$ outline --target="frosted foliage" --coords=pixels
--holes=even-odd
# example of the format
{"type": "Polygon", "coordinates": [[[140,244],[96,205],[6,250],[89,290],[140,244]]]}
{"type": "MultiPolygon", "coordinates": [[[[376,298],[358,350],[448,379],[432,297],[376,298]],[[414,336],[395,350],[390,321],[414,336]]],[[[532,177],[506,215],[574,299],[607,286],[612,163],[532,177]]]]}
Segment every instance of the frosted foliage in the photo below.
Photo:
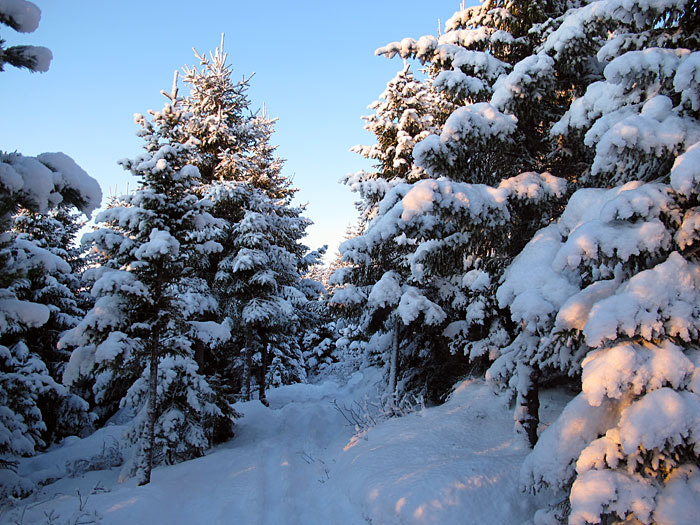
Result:
{"type": "Polygon", "coordinates": [[[553,197],[563,197],[567,189],[567,180],[554,176],[549,173],[526,172],[511,178],[503,179],[499,184],[498,188],[506,190],[510,196],[522,200],[535,203],[542,202],[553,197]]]}
{"type": "Polygon", "coordinates": [[[671,186],[680,193],[688,197],[699,194],[700,184],[700,142],[697,142],[691,146],[681,155],[676,158],[671,173],[671,186]]]}
{"type": "Polygon", "coordinates": [[[540,326],[546,326],[549,318],[554,316],[564,302],[578,290],[568,278],[553,269],[552,262],[561,246],[562,238],[555,224],[538,232],[511,264],[504,274],[503,281],[497,292],[497,297],[500,307],[510,306],[512,319],[524,323],[527,330],[535,333],[540,326]]]}
{"type": "Polygon", "coordinates": [[[18,325],[22,325],[28,327],[39,327],[46,323],[49,317],[50,313],[49,309],[44,305],[26,301],[19,300],[9,294],[4,290],[0,290],[0,332],[7,332],[10,328],[18,325]]]}
{"type": "Polygon", "coordinates": [[[447,179],[428,179],[412,184],[400,183],[390,191],[380,204],[378,216],[370,222],[364,235],[345,241],[339,249],[348,260],[361,260],[362,254],[368,247],[376,246],[396,237],[402,231],[414,231],[418,234],[426,234],[442,225],[438,217],[445,212],[466,217],[477,222],[498,223],[507,219],[508,215],[506,204],[507,192],[484,185],[454,182],[447,179]]]}
{"type": "Polygon", "coordinates": [[[638,88],[639,80],[645,79],[644,89],[649,93],[653,93],[653,88],[665,84],[669,79],[673,79],[682,60],[691,52],[686,49],[647,48],[639,51],[631,51],[613,59],[604,69],[604,76],[609,83],[622,85],[627,92],[638,88]]]}
{"type": "MultiPolygon", "coordinates": [[[[619,149],[633,139],[645,153],[662,151],[663,148],[676,151],[680,142],[693,143],[695,125],[679,123],[677,115],[669,119],[673,105],[670,99],[659,92],[672,96],[674,91],[681,94],[682,103],[692,108],[698,105],[696,94],[700,76],[697,69],[698,53],[690,53],[686,50],[651,48],[640,51],[630,51],[614,59],[605,69],[606,82],[595,82],[588,87],[585,95],[575,100],[565,115],[551,130],[552,135],[566,135],[570,129],[581,129],[590,128],[585,137],[585,143],[589,146],[595,146],[605,136],[611,133],[607,140],[616,142],[619,149]],[[638,116],[640,104],[644,106],[642,113],[648,120],[636,121],[632,118],[638,116]],[[655,142],[648,135],[661,132],[665,135],[655,142]],[[624,130],[623,124],[638,130],[624,130]],[[641,137],[634,138],[635,133],[641,137]]],[[[601,157],[612,148],[608,145],[600,153],[601,157]]]]}
{"type": "Polygon", "coordinates": [[[621,287],[615,295],[601,301],[592,308],[587,325],[583,331],[588,345],[594,347],[606,340],[614,340],[619,336],[631,337],[638,335],[649,341],[659,337],[678,337],[685,341],[697,338],[700,326],[700,266],[688,263],[679,253],[673,252],[666,261],[649,270],[637,274],[621,287]]]}
{"type": "Polygon", "coordinates": [[[398,304],[401,299],[401,286],[399,276],[393,271],[385,272],[381,279],[374,284],[367,299],[367,307],[371,309],[382,308],[389,306],[394,306],[398,304]]]}
{"type": "Polygon", "coordinates": [[[575,48],[578,42],[584,42],[590,38],[590,33],[596,29],[598,24],[607,21],[633,25],[640,27],[647,25],[658,15],[669,9],[683,9],[689,0],[642,0],[634,2],[627,0],[598,0],[580,8],[569,11],[563,23],[548,37],[543,46],[543,50],[557,59],[566,51],[575,48]]]}
{"type": "Polygon", "coordinates": [[[624,280],[620,265],[635,258],[664,253],[671,245],[672,237],[660,217],[673,208],[668,185],[633,182],[611,190],[579,189],[571,198],[559,221],[537,232],[506,270],[496,296],[501,308],[509,308],[513,321],[521,324],[524,334],[538,334],[534,339],[523,336],[504,350],[504,354],[492,367],[489,377],[498,378],[506,369],[515,370],[514,361],[522,355],[532,356],[548,366],[554,365],[568,371],[577,368],[583,356],[575,349],[557,350],[562,338],[572,331],[583,332],[589,346],[596,346],[604,340],[614,340],[619,334],[652,338],[661,333],[685,337],[697,332],[692,315],[697,287],[693,269],[684,263],[681,257],[672,254],[667,262],[657,267],[653,275],[640,274],[629,280],[624,280]]]}
{"type": "Polygon", "coordinates": [[[473,291],[484,291],[491,285],[491,278],[487,272],[480,270],[470,270],[463,276],[463,286],[473,291]]]}
{"type": "Polygon", "coordinates": [[[446,122],[440,137],[443,142],[454,141],[463,141],[470,137],[481,141],[485,141],[493,138],[503,140],[515,131],[517,120],[515,116],[503,114],[490,104],[486,103],[478,103],[460,108],[452,113],[446,122]]]}
{"type": "Polygon", "coordinates": [[[363,171],[359,171],[345,176],[342,180],[344,184],[348,185],[351,191],[359,194],[363,200],[371,202],[377,202],[394,186],[399,183],[406,182],[401,179],[392,179],[391,181],[381,178],[377,178],[375,173],[371,173],[363,171]]]}
{"type": "Polygon", "coordinates": [[[193,328],[197,338],[198,339],[206,344],[213,345],[219,344],[230,340],[231,336],[231,329],[230,322],[219,323],[212,321],[191,321],[190,324],[193,328]]]}
{"type": "Polygon", "coordinates": [[[574,477],[576,460],[589,443],[615,425],[619,417],[617,402],[606,399],[597,407],[592,407],[583,394],[578,394],[565,408],[557,420],[542,433],[533,451],[525,460],[521,469],[521,482],[524,486],[538,489],[545,485],[563,490],[574,477]]]}
{"type": "Polygon", "coordinates": [[[82,346],[74,350],[71,354],[69,361],[64,369],[62,380],[63,384],[70,386],[81,376],[87,376],[93,370],[95,363],[95,350],[94,346],[82,346]]]}
{"type": "Polygon", "coordinates": [[[424,36],[417,41],[411,38],[406,38],[399,42],[394,42],[375,50],[375,55],[383,55],[391,59],[398,54],[401,58],[415,58],[424,63],[429,62],[452,67],[455,71],[461,69],[464,73],[493,82],[506,72],[511,67],[506,63],[501,61],[489,53],[467,49],[462,46],[468,41],[470,36],[481,36],[476,33],[465,33],[461,35],[451,36],[446,35],[438,42],[433,36],[424,36]]]}
{"type": "Polygon", "coordinates": [[[459,29],[448,31],[438,39],[438,44],[448,44],[459,45],[463,47],[470,47],[475,44],[487,42],[491,37],[495,31],[494,29],[482,26],[474,29],[459,29]]]}
{"type": "Polygon", "coordinates": [[[665,340],[661,345],[624,343],[591,352],[583,361],[582,388],[587,401],[593,406],[600,406],[604,398],[620,399],[629,392],[638,395],[669,385],[677,389],[684,388],[690,379],[695,368],[681,348],[665,340]]]}
{"type": "Polygon", "coordinates": [[[572,232],[553,261],[554,268],[559,271],[567,269],[575,270],[583,262],[598,261],[605,257],[609,258],[617,257],[626,262],[631,256],[646,252],[654,253],[660,249],[669,247],[671,238],[663,223],[657,219],[653,219],[647,222],[621,225],[613,222],[591,221],[583,224],[572,232]]]}
{"type": "Polygon", "coordinates": [[[498,79],[494,85],[494,92],[490,102],[495,107],[502,111],[512,108],[514,101],[519,99],[536,100],[542,97],[544,87],[549,79],[554,75],[554,60],[546,54],[530,56],[517,63],[509,74],[498,79]]]}
{"type": "Polygon", "coordinates": [[[454,12],[452,16],[445,21],[445,31],[450,32],[458,30],[463,27],[472,19],[473,15],[478,8],[476,7],[472,7],[454,12]]]}
{"type": "Polygon", "coordinates": [[[679,66],[674,79],[674,87],[675,91],[681,93],[681,102],[694,111],[700,110],[700,52],[696,51],[685,58],[679,66]]]}
{"type": "Polygon", "coordinates": [[[379,48],[375,51],[375,55],[385,55],[389,58],[393,58],[397,54],[402,58],[408,58],[413,56],[422,61],[428,60],[438,45],[437,38],[430,36],[424,36],[417,41],[412,38],[405,38],[399,42],[393,42],[383,47],[379,48]]]}
{"type": "Polygon", "coordinates": [[[24,46],[18,46],[13,49],[15,55],[24,59],[31,64],[31,70],[37,72],[46,72],[49,70],[53,55],[50,49],[42,46],[35,46],[28,45],[24,46]]]}
{"type": "Polygon", "coordinates": [[[76,206],[87,215],[91,214],[101,203],[102,193],[98,182],[77,165],[73,159],[66,155],[60,152],[58,153],[43,153],[37,156],[37,159],[51,170],[53,182],[56,191],[60,193],[67,191],[75,192],[80,200],[76,206]]]}
{"type": "MultiPolygon", "coordinates": [[[[591,170],[593,174],[608,172],[623,174],[628,168],[628,161],[639,155],[659,158],[671,153],[677,154],[684,150],[686,144],[693,144],[700,141],[700,124],[672,113],[670,99],[663,96],[658,96],[646,102],[640,114],[624,117],[605,131],[597,142],[595,158],[591,170]]],[[[587,135],[586,141],[590,146],[594,141],[587,135]]],[[[590,133],[597,130],[593,127],[590,133]]]]}
{"type": "Polygon", "coordinates": [[[507,72],[510,67],[507,63],[501,61],[494,57],[489,53],[467,50],[459,46],[449,45],[442,45],[436,51],[433,60],[437,62],[451,63],[453,68],[460,68],[469,72],[473,75],[483,78],[488,81],[494,82],[500,77],[507,72]]]}
{"type": "Polygon", "coordinates": [[[681,224],[675,236],[676,243],[682,250],[691,246],[700,239],[700,207],[694,207],[686,211],[681,224]]]}
{"type": "Polygon", "coordinates": [[[343,305],[360,305],[368,298],[362,289],[362,288],[355,286],[351,284],[347,284],[342,288],[337,289],[330,300],[330,304],[343,305]]]}
{"type": "Polygon", "coordinates": [[[295,316],[294,308],[290,302],[280,298],[264,299],[254,298],[246,303],[242,311],[241,316],[244,323],[249,324],[274,325],[281,320],[292,320],[295,316]]]}
{"type": "Polygon", "coordinates": [[[40,21],[41,13],[40,9],[34,3],[23,0],[0,0],[0,15],[7,19],[8,25],[19,32],[26,33],[30,33],[36,30],[40,21]]]}
{"type": "Polygon", "coordinates": [[[556,315],[553,332],[561,332],[569,330],[584,330],[591,308],[599,301],[606,298],[615,293],[621,283],[615,279],[610,280],[604,280],[595,282],[570,297],[561,307],[556,315]]]}
{"type": "Polygon", "coordinates": [[[579,190],[571,199],[559,222],[564,234],[569,230],[568,238],[553,261],[554,268],[560,271],[567,269],[575,270],[582,263],[590,264],[595,261],[602,264],[605,259],[615,257],[625,262],[632,256],[646,252],[655,253],[670,246],[671,236],[662,222],[657,218],[662,211],[666,211],[669,201],[668,193],[663,186],[633,184],[600,193],[596,190],[579,190]],[[640,218],[647,220],[633,220],[640,218]]]}
{"type": "Polygon", "coordinates": [[[682,444],[684,439],[688,439],[694,444],[700,442],[700,398],[697,394],[688,392],[679,392],[667,387],[653,391],[632,404],[622,415],[619,426],[621,443],[627,453],[633,453],[639,446],[646,450],[661,449],[668,445],[675,446],[682,444]]]}
{"type": "MultiPolygon", "coordinates": [[[[167,465],[202,455],[205,449],[209,447],[209,436],[206,430],[211,418],[224,416],[215,403],[215,394],[206,381],[197,371],[197,364],[189,357],[169,355],[161,359],[158,368],[158,378],[157,401],[159,413],[156,422],[155,457],[161,458],[167,465]]],[[[122,475],[138,474],[144,467],[146,442],[148,382],[148,368],[130,389],[122,402],[122,406],[135,408],[142,407],[127,432],[126,438],[135,444],[134,457],[123,466],[122,475]]]]}
{"type": "Polygon", "coordinates": [[[141,297],[145,299],[149,299],[149,292],[147,287],[141,282],[137,278],[133,273],[121,270],[105,271],[100,278],[95,281],[91,290],[92,297],[106,297],[114,295],[126,294],[141,297]]]}
{"type": "MultiPolygon", "coordinates": [[[[609,190],[603,189],[580,189],[573,194],[560,218],[559,223],[563,233],[567,235],[581,225],[601,218],[602,210],[611,202],[617,201],[621,203],[628,201],[639,202],[638,199],[643,200],[641,205],[645,206],[649,200],[658,202],[658,206],[650,209],[652,218],[664,208],[669,199],[663,197],[662,192],[655,189],[662,186],[645,185],[639,182],[630,182],[623,185],[609,190]],[[618,201],[619,196],[624,196],[624,201],[618,201]]],[[[613,219],[611,212],[605,213],[609,219],[613,219]]],[[[621,204],[614,207],[619,209],[621,204]]],[[[626,208],[632,210],[635,208],[626,208]]]]}
{"type": "Polygon", "coordinates": [[[177,256],[179,252],[180,244],[169,232],[155,229],[149,233],[149,241],[142,244],[134,253],[136,258],[146,260],[156,260],[164,255],[177,256]]]}
{"type": "Polygon", "coordinates": [[[433,85],[437,91],[445,91],[457,98],[468,98],[485,91],[487,88],[483,81],[475,77],[467,75],[459,70],[447,70],[439,73],[433,81],[433,85]]]}
{"type": "Polygon", "coordinates": [[[434,113],[439,111],[444,104],[432,89],[429,81],[416,81],[407,64],[392,80],[387,83],[387,87],[378,100],[368,106],[375,111],[372,115],[364,116],[365,128],[376,136],[378,142],[370,146],[356,146],[350,149],[366,158],[378,160],[378,172],[372,173],[361,172],[355,176],[347,176],[343,182],[350,185],[353,191],[359,191],[370,207],[383,197],[387,189],[399,178],[414,180],[423,178],[421,170],[413,166],[411,154],[416,142],[421,140],[436,129],[434,113]],[[374,182],[377,178],[383,182],[374,182]]]}
{"type": "Polygon", "coordinates": [[[60,202],[60,196],[54,192],[53,178],[50,169],[34,157],[25,157],[19,154],[0,155],[1,166],[0,173],[0,181],[8,188],[21,195],[28,205],[40,212],[45,212],[60,202]]]}
{"type": "Polygon", "coordinates": [[[88,215],[101,204],[101,190],[96,180],[91,177],[69,157],[62,153],[44,153],[36,157],[28,157],[15,153],[0,154],[0,184],[24,206],[34,211],[45,212],[61,203],[66,202],[64,195],[69,198],[68,203],[73,204],[88,215]],[[77,198],[76,202],[71,202],[77,198]]]}
{"type": "Polygon", "coordinates": [[[682,525],[692,523],[700,516],[700,469],[695,465],[684,465],[672,472],[657,499],[656,508],[653,515],[653,521],[658,525],[682,525]]]}
{"type": "Polygon", "coordinates": [[[442,159],[449,165],[453,165],[460,150],[477,144],[486,145],[500,142],[507,143],[517,127],[517,118],[513,115],[507,115],[502,113],[489,103],[477,103],[461,107],[454,111],[447,120],[439,137],[435,135],[431,135],[414,147],[413,154],[416,164],[430,173],[432,164],[439,164],[438,159],[442,159]]]}
{"type": "Polygon", "coordinates": [[[619,428],[613,427],[606,432],[603,436],[591,442],[581,453],[576,463],[576,472],[579,477],[593,469],[601,470],[607,467],[613,468],[617,468],[625,457],[625,454],[620,445],[620,435],[619,428]]]}
{"type": "Polygon", "coordinates": [[[552,136],[566,135],[570,129],[581,129],[590,127],[592,123],[603,115],[617,111],[626,103],[623,86],[609,84],[605,82],[595,82],[589,85],[584,96],[574,100],[570,107],[561,120],[553,125],[551,132],[552,136]]]}
{"type": "Polygon", "coordinates": [[[629,511],[644,523],[650,523],[650,514],[654,512],[654,523],[689,523],[682,520],[696,505],[676,500],[679,508],[671,510],[667,504],[680,494],[689,495],[698,490],[694,465],[678,464],[678,457],[666,451],[687,443],[696,446],[700,435],[700,398],[693,393],[661,387],[630,403],[618,405],[621,410],[620,420],[600,438],[594,441],[582,451],[576,465],[578,476],[571,489],[570,500],[572,505],[570,523],[600,523],[601,514],[612,513],[624,519],[629,511]],[[664,461],[671,471],[664,487],[641,475],[637,469],[649,455],[653,457],[652,468],[664,461]]]}
{"type": "Polygon", "coordinates": [[[406,287],[401,297],[397,311],[404,324],[408,325],[416,319],[422,314],[427,325],[436,325],[445,320],[446,315],[442,309],[423,295],[420,290],[413,287],[406,287]]]}
{"type": "Polygon", "coordinates": [[[601,515],[608,513],[614,513],[621,519],[625,518],[628,512],[632,511],[637,518],[643,523],[649,523],[649,518],[654,507],[654,499],[658,490],[649,480],[636,476],[614,471],[605,471],[591,470],[578,478],[573,484],[570,497],[571,505],[571,512],[568,523],[574,525],[601,524],[601,515]]]}
{"type": "Polygon", "coordinates": [[[657,184],[641,184],[637,182],[632,182],[619,188],[619,192],[613,190],[609,193],[610,199],[602,203],[600,210],[600,219],[607,222],[641,219],[658,218],[663,214],[670,212],[673,205],[671,193],[667,185],[657,184]]]}
{"type": "Polygon", "coordinates": [[[14,247],[14,263],[22,267],[27,270],[37,269],[50,274],[69,274],[71,270],[70,266],[64,259],[48,250],[37,245],[37,243],[25,234],[20,234],[15,238],[14,247]]]}

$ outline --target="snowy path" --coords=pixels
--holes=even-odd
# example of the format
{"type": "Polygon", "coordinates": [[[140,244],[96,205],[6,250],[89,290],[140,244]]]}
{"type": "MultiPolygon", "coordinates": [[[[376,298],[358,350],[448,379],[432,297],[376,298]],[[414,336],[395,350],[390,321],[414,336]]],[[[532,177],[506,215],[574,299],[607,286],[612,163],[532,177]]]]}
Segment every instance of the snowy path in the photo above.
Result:
{"type": "MultiPolygon", "coordinates": [[[[47,523],[46,514],[53,511],[63,524],[78,510],[77,490],[86,495],[99,480],[107,492],[90,495],[85,510],[97,510],[103,524],[204,524],[233,523],[257,525],[275,525],[433,523],[521,524],[533,515],[532,502],[517,490],[517,476],[525,451],[512,442],[512,414],[482,382],[463,383],[445,405],[382,423],[358,439],[353,440],[353,431],[331,402],[348,405],[370,391],[366,384],[340,388],[331,381],[320,385],[296,385],[270,391],[270,408],[253,401],[240,406],[246,417],[239,421],[237,438],[199,459],[154,471],[151,485],[137,488],[133,480],[116,484],[116,471],[87,472],[83,477],[64,479],[48,487],[24,509],[18,508],[0,515],[0,523],[47,523]]],[[[51,452],[34,463],[50,460],[51,452]]]]}

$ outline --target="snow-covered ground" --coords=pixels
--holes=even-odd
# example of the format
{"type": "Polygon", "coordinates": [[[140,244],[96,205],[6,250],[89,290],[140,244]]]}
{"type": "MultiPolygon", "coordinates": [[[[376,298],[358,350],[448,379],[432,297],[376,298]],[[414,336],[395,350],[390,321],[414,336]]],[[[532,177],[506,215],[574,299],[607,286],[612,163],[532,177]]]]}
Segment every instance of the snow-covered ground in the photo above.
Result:
{"type": "MultiPolygon", "coordinates": [[[[66,476],[13,507],[1,509],[0,523],[90,523],[115,524],[135,523],[162,524],[229,523],[252,524],[350,524],[437,523],[520,524],[530,520],[534,511],[534,500],[518,490],[518,473],[527,449],[512,437],[512,414],[501,397],[494,395],[489,385],[477,379],[459,384],[446,404],[385,421],[358,436],[332,402],[344,407],[375,393],[380,374],[373,370],[354,374],[343,387],[330,380],[317,385],[288,385],[269,392],[270,408],[255,401],[237,406],[246,416],[238,422],[236,438],[199,459],[154,470],[151,484],[139,488],[132,479],[118,483],[119,468],[81,472],[79,459],[108,453],[122,427],[109,427],[84,440],[70,439],[65,445],[21,463],[20,472],[37,480],[66,476]]],[[[555,414],[564,400],[544,400],[543,411],[555,414]]]]}

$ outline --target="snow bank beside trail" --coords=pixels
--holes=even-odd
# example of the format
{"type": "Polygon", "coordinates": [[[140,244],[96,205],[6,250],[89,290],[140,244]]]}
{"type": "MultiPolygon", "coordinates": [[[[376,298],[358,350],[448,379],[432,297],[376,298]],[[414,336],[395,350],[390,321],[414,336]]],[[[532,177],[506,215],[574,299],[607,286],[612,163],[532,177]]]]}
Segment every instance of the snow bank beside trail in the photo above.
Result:
{"type": "MultiPolygon", "coordinates": [[[[133,479],[117,484],[118,469],[76,472],[74,466],[101,453],[120,434],[122,427],[108,427],[85,439],[71,438],[61,447],[21,462],[21,473],[43,481],[59,475],[66,476],[13,507],[0,508],[0,523],[44,524],[50,515],[58,524],[78,518],[105,525],[131,523],[170,524],[219,523],[317,525],[415,524],[438,523],[446,525],[468,523],[519,525],[534,515],[534,499],[518,491],[519,468],[528,450],[513,439],[511,411],[482,379],[460,383],[447,403],[399,418],[384,420],[358,437],[332,402],[349,407],[354,401],[373,400],[384,385],[382,370],[372,369],[353,374],[343,386],[340,380],[286,386],[268,391],[269,408],[254,400],[235,407],[246,415],[237,423],[236,438],[210,451],[205,457],[172,466],[155,468],[150,485],[138,487],[133,479]]],[[[543,396],[543,419],[552,420],[566,401],[543,396]]]]}
{"type": "Polygon", "coordinates": [[[461,382],[447,403],[380,424],[358,439],[351,440],[340,454],[330,482],[341,492],[347,493],[352,503],[363,509],[363,514],[369,522],[385,524],[403,523],[420,524],[426,523],[455,524],[467,523],[520,524],[534,513],[533,502],[518,489],[519,468],[529,449],[514,440],[512,413],[483,380],[461,382]]]}
{"type": "Polygon", "coordinates": [[[82,439],[76,436],[66,437],[61,444],[45,453],[21,460],[18,470],[20,476],[28,478],[35,483],[42,484],[58,479],[81,474],[89,470],[99,470],[118,465],[120,458],[119,442],[127,427],[113,425],[102,428],[91,435],[82,439]]]}

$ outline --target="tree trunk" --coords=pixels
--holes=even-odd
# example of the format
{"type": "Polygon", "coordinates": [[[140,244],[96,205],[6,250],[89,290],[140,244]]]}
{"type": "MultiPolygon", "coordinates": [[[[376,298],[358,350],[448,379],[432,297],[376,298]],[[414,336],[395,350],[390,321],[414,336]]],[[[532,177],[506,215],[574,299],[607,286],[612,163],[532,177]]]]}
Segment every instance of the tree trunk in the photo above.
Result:
{"type": "Polygon", "coordinates": [[[516,430],[526,435],[531,448],[534,447],[538,440],[539,412],[539,379],[540,373],[538,368],[525,365],[518,365],[518,373],[519,379],[517,399],[517,405],[515,414],[516,424],[516,430]]]}
{"type": "Polygon", "coordinates": [[[263,344],[261,348],[261,362],[259,374],[259,400],[266,406],[270,406],[266,399],[266,377],[268,365],[267,363],[268,353],[267,345],[263,344]]]}
{"type": "Polygon", "coordinates": [[[392,350],[390,360],[390,371],[388,388],[394,402],[396,401],[397,391],[398,357],[400,338],[400,334],[401,324],[400,319],[396,316],[394,327],[392,350]]]}
{"type": "Polygon", "coordinates": [[[144,485],[149,483],[153,466],[153,455],[155,444],[155,427],[157,416],[157,391],[158,369],[158,335],[157,332],[153,334],[154,340],[151,345],[150,360],[149,394],[147,412],[147,433],[148,441],[144,452],[146,456],[146,462],[143,479],[139,483],[139,485],[144,485]]]}
{"type": "Polygon", "coordinates": [[[244,401],[250,401],[252,398],[251,386],[252,364],[252,358],[256,342],[251,328],[245,328],[245,346],[243,349],[243,379],[242,392],[244,401]]]}
{"type": "Polygon", "coordinates": [[[244,360],[243,376],[242,393],[244,401],[251,401],[251,375],[252,353],[250,346],[247,344],[243,349],[243,362],[244,360]]]}
{"type": "Polygon", "coordinates": [[[197,339],[194,344],[195,352],[195,361],[198,365],[200,374],[205,375],[205,370],[204,368],[205,364],[205,345],[201,340],[197,339]]]}

